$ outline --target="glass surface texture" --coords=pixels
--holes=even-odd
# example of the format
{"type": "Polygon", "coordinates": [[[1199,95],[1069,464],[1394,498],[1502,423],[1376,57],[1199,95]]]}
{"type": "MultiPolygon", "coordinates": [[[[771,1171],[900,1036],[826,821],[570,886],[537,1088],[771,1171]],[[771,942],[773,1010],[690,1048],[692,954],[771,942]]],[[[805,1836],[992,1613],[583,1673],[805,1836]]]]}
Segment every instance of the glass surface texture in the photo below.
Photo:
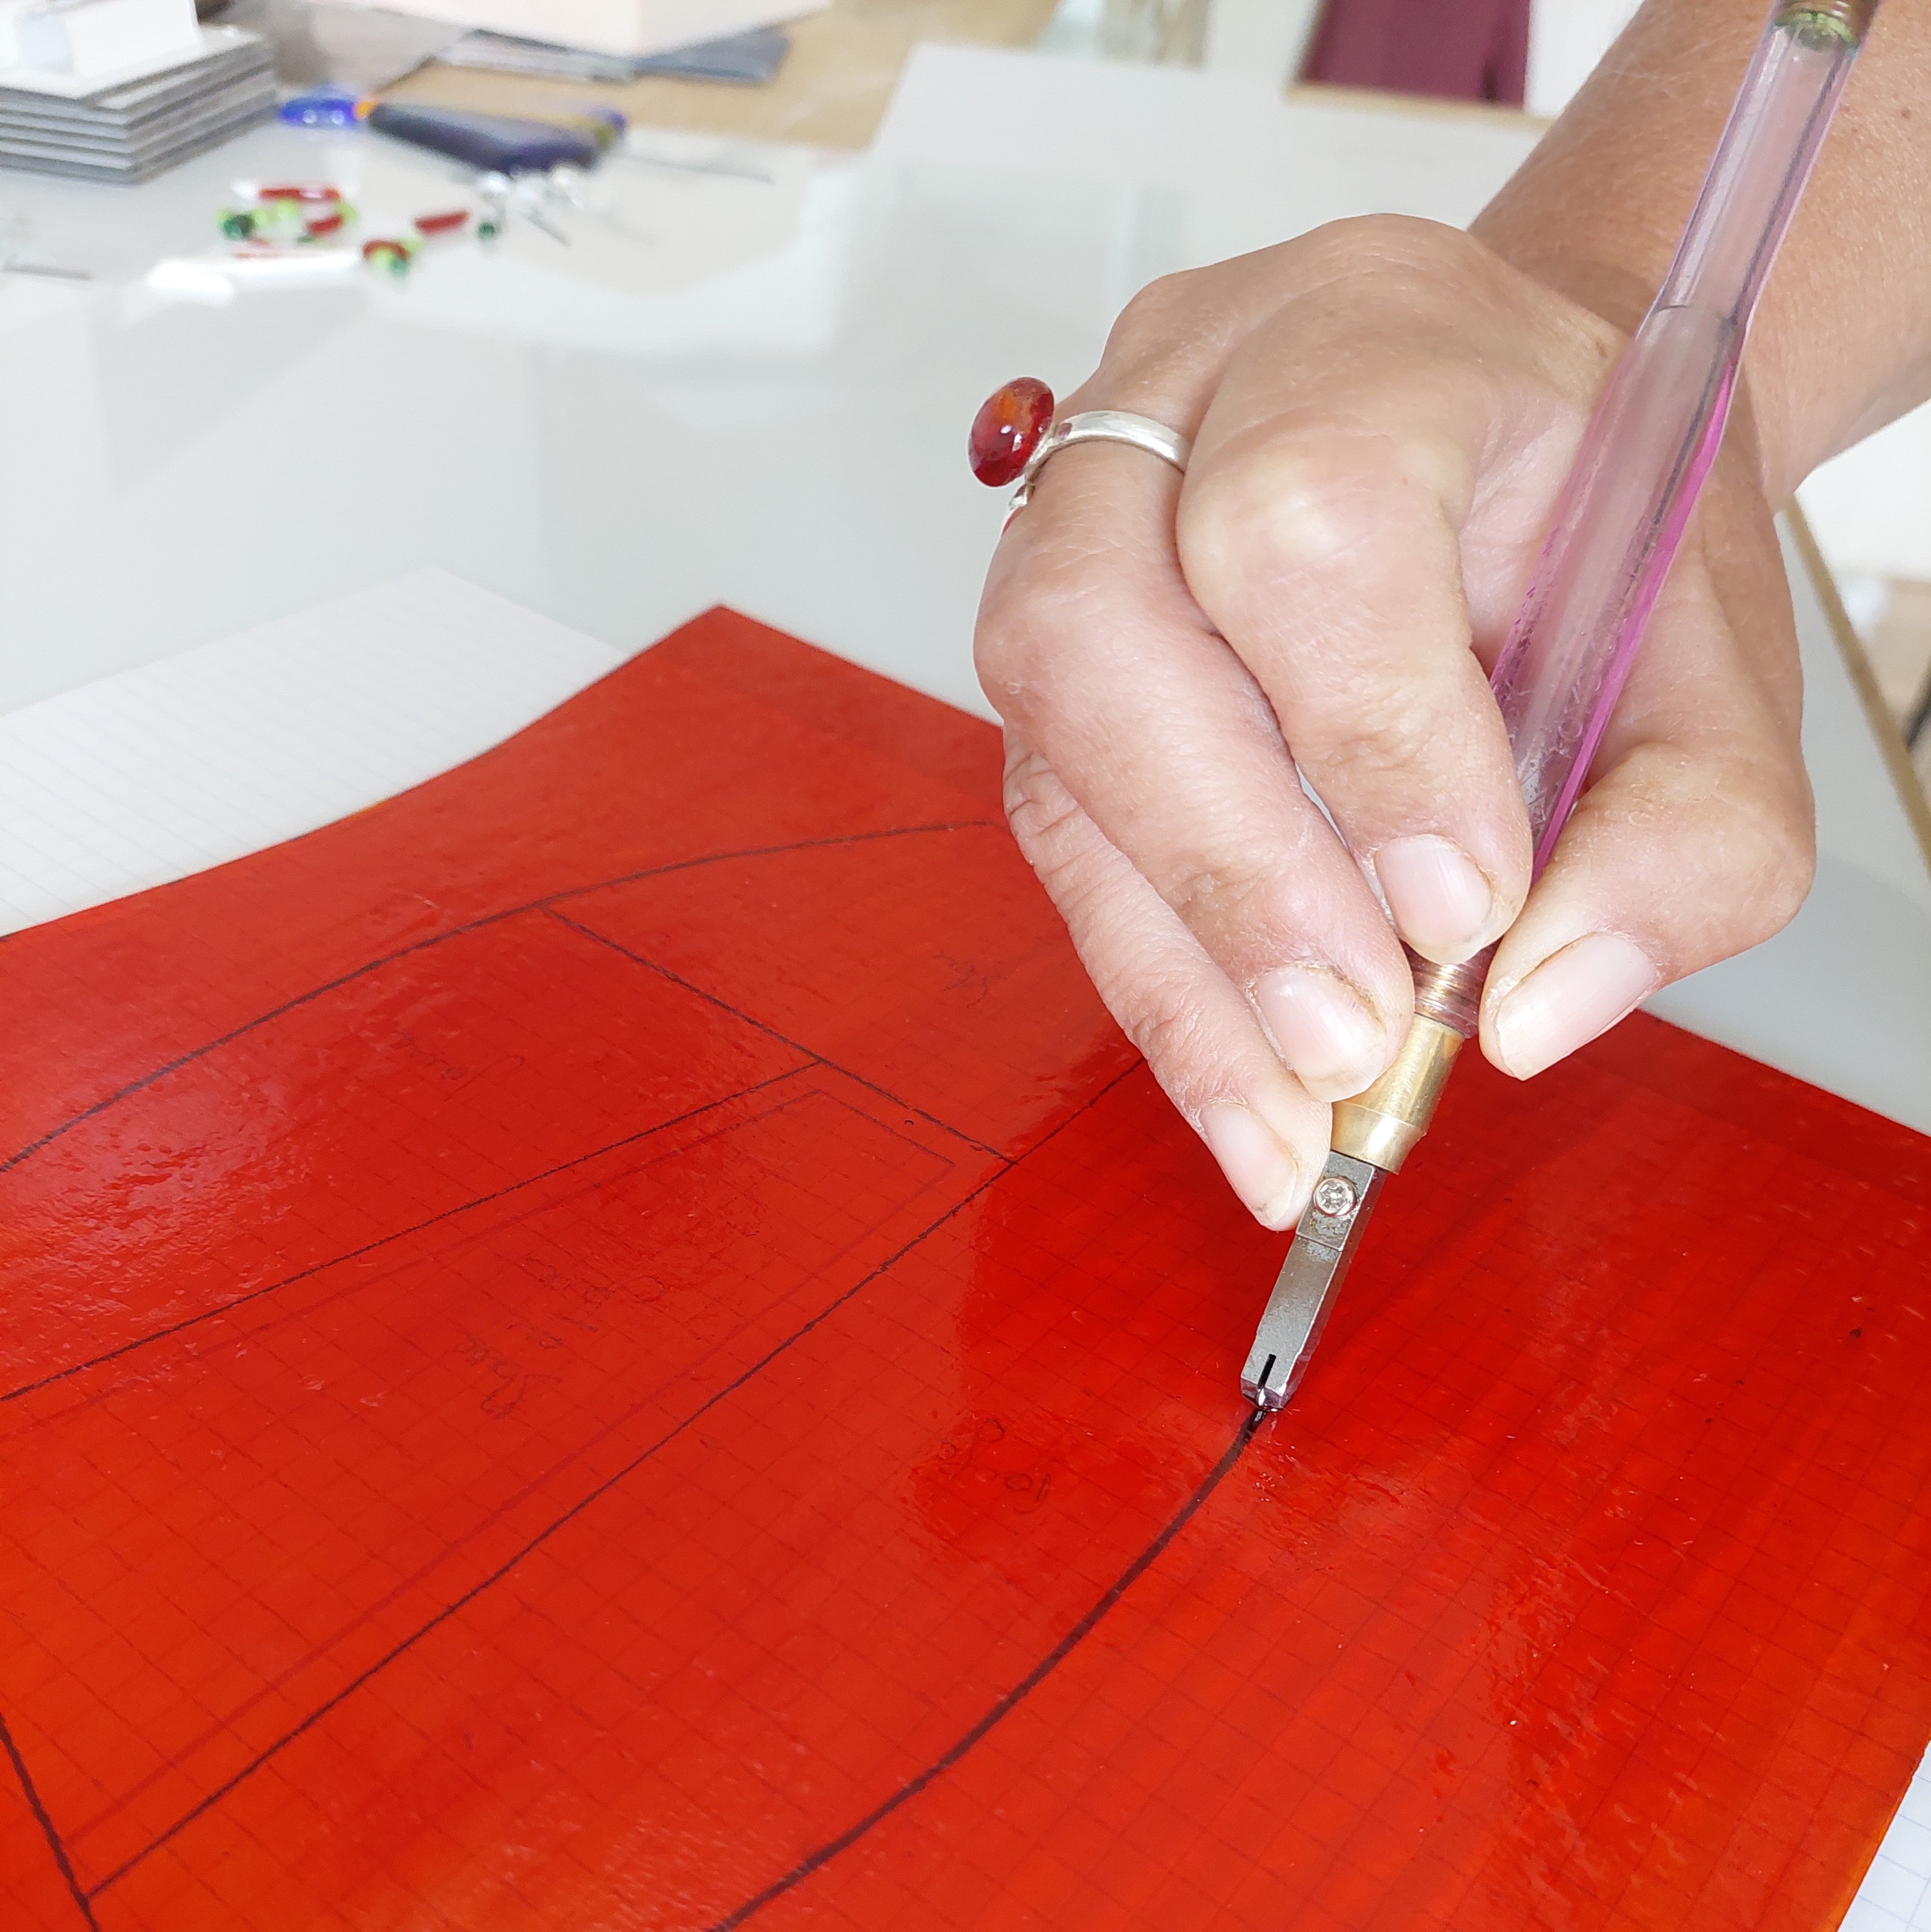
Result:
{"type": "Polygon", "coordinates": [[[12,1314],[0,1348],[0,1706],[18,1768],[0,1780],[0,1889],[16,1925],[119,1932],[388,1924],[1084,1928],[1814,1929],[1842,1912],[1931,1730],[1931,1432],[1922,1290],[1931,1143],[1734,1055],[1641,1017],[1525,1090],[1475,1064],[1456,1088],[1357,1269],[1296,1405],[1264,1426],[1237,1393],[1255,1303],[1284,1245],[1246,1217],[1102,1010],[1000,824],[992,730],[725,613],[628,664],[494,752],[375,809],[227,867],[21,934],[0,950],[7,1010],[0,1243],[12,1314]]]}

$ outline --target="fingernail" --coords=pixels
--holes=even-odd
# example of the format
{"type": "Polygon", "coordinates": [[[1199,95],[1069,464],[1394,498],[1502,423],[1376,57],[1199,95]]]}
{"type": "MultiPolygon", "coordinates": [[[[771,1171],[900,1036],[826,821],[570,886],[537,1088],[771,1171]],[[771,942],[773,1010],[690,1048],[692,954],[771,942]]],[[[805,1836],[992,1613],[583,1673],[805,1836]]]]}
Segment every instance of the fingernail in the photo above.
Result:
{"type": "Polygon", "coordinates": [[[1620,934],[1598,932],[1575,940],[1546,960],[1504,997],[1492,1024],[1495,1044],[1505,1071],[1526,1079],[1617,1023],[1661,982],[1662,974],[1642,950],[1620,934]]]}
{"type": "Polygon", "coordinates": [[[1488,880],[1462,850],[1447,838],[1428,834],[1397,839],[1381,848],[1374,856],[1375,872],[1399,932],[1417,950],[1442,963],[1453,963],[1474,950],[1493,915],[1493,893],[1488,880]]]}
{"type": "Polygon", "coordinates": [[[1204,1138],[1232,1188],[1263,1225],[1278,1231],[1291,1225],[1301,1209],[1302,1175],[1300,1166],[1262,1120],[1245,1106],[1222,1102],[1202,1109],[1199,1124],[1204,1138]]]}
{"type": "Polygon", "coordinates": [[[1276,971],[1259,981],[1253,991],[1257,1005],[1288,1065],[1309,1090],[1319,1098],[1342,1097],[1361,1090],[1378,1072],[1384,1046],[1381,1030],[1359,998],[1332,974],[1290,967],[1276,971]]]}

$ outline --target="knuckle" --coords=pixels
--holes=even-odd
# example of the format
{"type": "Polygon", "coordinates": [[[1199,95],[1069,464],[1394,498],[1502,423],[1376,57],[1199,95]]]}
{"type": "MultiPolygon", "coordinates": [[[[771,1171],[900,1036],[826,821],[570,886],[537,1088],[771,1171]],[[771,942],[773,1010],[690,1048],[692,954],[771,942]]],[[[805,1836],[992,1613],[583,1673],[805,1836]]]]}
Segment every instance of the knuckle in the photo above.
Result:
{"type": "MultiPolygon", "coordinates": [[[[1286,431],[1264,424],[1228,445],[1189,482],[1181,500],[1176,533],[1183,569],[1200,596],[1211,596],[1216,586],[1249,592],[1291,586],[1298,597],[1314,600],[1314,615],[1332,599],[1336,615],[1354,606],[1359,594],[1415,602],[1425,608],[1462,604],[1458,524],[1474,488],[1474,454],[1453,435],[1323,425],[1286,431]]],[[[1417,421],[1420,412],[1391,406],[1392,388],[1376,404],[1384,418],[1417,421]]]]}
{"type": "Polygon", "coordinates": [[[1146,374],[1150,369],[1216,356],[1266,316],[1326,285],[1350,289],[1378,305],[1398,295],[1406,305],[1440,307],[1444,272],[1460,256],[1485,256],[1487,252],[1460,231],[1420,218],[1374,214],[1336,220],[1297,238],[1213,264],[1162,276],[1143,286],[1126,303],[1110,331],[1099,376],[1106,386],[1146,374]]]}
{"type": "Polygon", "coordinates": [[[1164,275],[1144,286],[1127,301],[1109,332],[1099,373],[1107,386],[1159,368],[1192,362],[1199,353],[1224,348],[1250,323],[1275,305],[1294,278],[1279,272],[1295,246],[1291,243],[1242,257],[1164,275]]]}
{"type": "Polygon", "coordinates": [[[1489,290],[1499,262],[1484,246],[1464,232],[1421,218],[1381,213],[1350,218],[1327,224],[1304,238],[1310,250],[1308,281],[1322,290],[1324,308],[1355,317],[1360,332],[1372,337],[1391,318],[1438,334],[1444,323],[1461,334],[1471,323],[1471,303],[1479,304],[1489,290]]]}
{"type": "Polygon", "coordinates": [[[1180,272],[1162,277],[1135,292],[1120,311],[1108,334],[1099,368],[1082,393],[1108,398],[1150,387],[1158,392],[1168,389],[1177,372],[1197,365],[1211,366],[1234,326],[1232,316],[1237,305],[1234,291],[1219,294],[1213,286],[1217,271],[1210,268],[1180,272]]]}
{"type": "Polygon", "coordinates": [[[1213,1042],[1197,991],[1175,975],[1159,974],[1133,989],[1116,1016],[1165,1090],[1180,1100],[1193,1086],[1197,1069],[1212,1054],[1213,1042]]]}
{"type": "Polygon", "coordinates": [[[1140,289],[1124,305],[1109,333],[1105,355],[1135,356],[1146,346],[1171,344],[1177,328],[1187,328],[1201,305],[1204,271],[1183,271],[1162,276],[1140,289]]]}
{"type": "Polygon", "coordinates": [[[1243,956],[1252,949],[1252,936],[1272,924],[1266,916],[1270,880],[1237,858],[1196,851],[1180,855],[1155,882],[1162,897],[1211,956],[1225,960],[1243,956]]]}
{"type": "Polygon", "coordinates": [[[1251,438],[1230,448],[1190,482],[1181,501],[1178,534],[1182,562],[1190,582],[1237,587],[1261,578],[1271,584],[1313,570],[1340,568],[1387,530],[1385,515],[1375,514],[1376,454],[1354,439],[1348,444],[1316,435],[1251,438]]]}
{"type": "Polygon", "coordinates": [[[1390,212],[1376,212],[1339,218],[1311,231],[1304,239],[1314,259],[1331,272],[1416,278],[1432,286],[1438,284],[1444,262],[1471,253],[1476,246],[1465,232],[1423,218],[1390,212]]]}
{"type": "Polygon", "coordinates": [[[1000,715],[1009,721],[1013,715],[1013,701],[1025,688],[1030,656],[1022,626],[1009,620],[1006,614],[982,608],[974,631],[973,654],[975,668],[982,689],[1000,715]]]}
{"type": "Polygon", "coordinates": [[[1095,608],[1106,590],[1099,573],[1073,561],[1030,571],[1024,578],[989,589],[974,627],[974,664],[985,694],[1003,716],[1009,720],[1039,712],[1068,662],[1095,628],[1095,608]]]}
{"type": "Polygon", "coordinates": [[[1808,813],[1759,808],[1732,809],[1723,831],[1726,849],[1720,862],[1736,884],[1732,935],[1738,950],[1758,944],[1782,930],[1804,904],[1814,879],[1816,867],[1815,826],[1808,813]]]}
{"type": "Polygon", "coordinates": [[[1329,667],[1324,686],[1318,764],[1323,773],[1345,772],[1351,786],[1373,787],[1384,782],[1411,786],[1420,776],[1456,772],[1469,793],[1486,777],[1485,766],[1454,718],[1452,694],[1415,665],[1403,666],[1407,675],[1398,678],[1388,664],[1358,658],[1329,667]]]}
{"type": "Polygon", "coordinates": [[[1078,802],[1039,754],[1026,747],[1015,747],[1009,760],[1003,783],[1003,803],[1008,824],[1025,856],[1049,887],[1072,860],[1072,837],[1083,815],[1078,802]]]}
{"type": "Polygon", "coordinates": [[[1675,928],[1679,970],[1689,970],[1748,949],[1781,931],[1801,906],[1810,889],[1816,867],[1815,829],[1808,787],[1800,761],[1786,765],[1705,755],[1681,747],[1652,743],[1633,754],[1618,773],[1608,811],[1589,813],[1618,843],[1639,857],[1628,875],[1632,890],[1648,891],[1675,928]]]}

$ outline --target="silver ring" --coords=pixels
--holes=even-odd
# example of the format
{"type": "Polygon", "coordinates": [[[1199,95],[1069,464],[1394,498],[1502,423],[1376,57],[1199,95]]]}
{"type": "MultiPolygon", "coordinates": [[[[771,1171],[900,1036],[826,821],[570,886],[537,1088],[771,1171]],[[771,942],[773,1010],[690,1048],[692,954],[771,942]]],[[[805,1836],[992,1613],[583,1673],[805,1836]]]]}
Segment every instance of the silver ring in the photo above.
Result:
{"type": "Polygon", "coordinates": [[[1052,456],[1069,446],[1085,442],[1109,442],[1126,444],[1161,458],[1184,474],[1190,453],[1190,440],[1147,416],[1122,410],[1102,410],[1077,413],[1057,424],[1041,441],[1025,464],[1007,512],[1008,518],[1025,506],[1039,472],[1052,456]]]}

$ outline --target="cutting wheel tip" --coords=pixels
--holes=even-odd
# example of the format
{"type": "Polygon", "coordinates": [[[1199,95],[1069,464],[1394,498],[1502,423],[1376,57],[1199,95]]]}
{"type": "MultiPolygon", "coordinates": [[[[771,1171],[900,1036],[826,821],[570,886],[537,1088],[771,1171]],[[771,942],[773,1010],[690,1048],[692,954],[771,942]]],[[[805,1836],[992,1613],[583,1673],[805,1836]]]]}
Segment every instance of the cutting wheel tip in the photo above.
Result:
{"type": "Polygon", "coordinates": [[[1257,1374],[1243,1380],[1243,1393],[1262,1413],[1273,1413],[1284,1408],[1292,1391],[1283,1373],[1277,1380],[1276,1372],[1279,1356],[1270,1353],[1257,1374]]]}

